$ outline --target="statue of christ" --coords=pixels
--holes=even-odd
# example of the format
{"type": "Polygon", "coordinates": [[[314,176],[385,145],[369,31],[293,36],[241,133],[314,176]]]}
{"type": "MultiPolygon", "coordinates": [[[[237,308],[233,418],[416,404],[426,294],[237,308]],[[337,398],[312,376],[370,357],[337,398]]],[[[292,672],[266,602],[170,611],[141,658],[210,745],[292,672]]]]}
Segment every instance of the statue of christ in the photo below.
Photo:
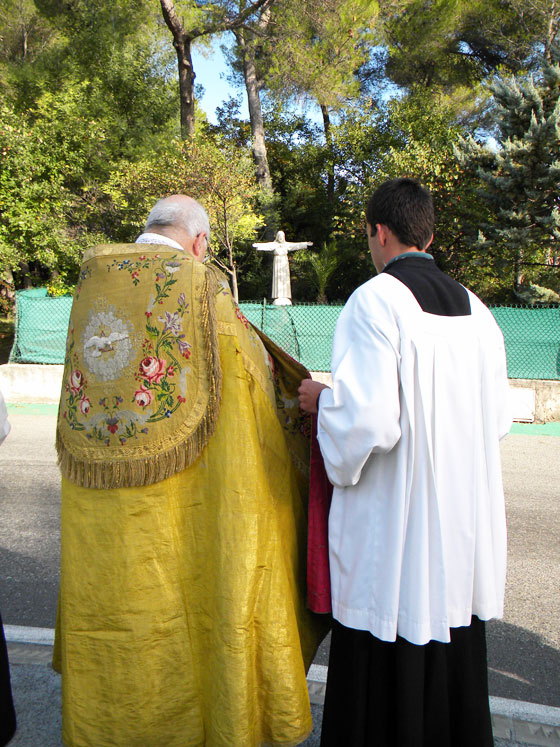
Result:
{"type": "Polygon", "coordinates": [[[313,244],[313,242],[286,242],[284,231],[278,231],[273,242],[259,243],[254,243],[252,246],[261,251],[274,251],[272,294],[273,305],[291,305],[291,288],[288,252],[307,248],[313,244]]]}

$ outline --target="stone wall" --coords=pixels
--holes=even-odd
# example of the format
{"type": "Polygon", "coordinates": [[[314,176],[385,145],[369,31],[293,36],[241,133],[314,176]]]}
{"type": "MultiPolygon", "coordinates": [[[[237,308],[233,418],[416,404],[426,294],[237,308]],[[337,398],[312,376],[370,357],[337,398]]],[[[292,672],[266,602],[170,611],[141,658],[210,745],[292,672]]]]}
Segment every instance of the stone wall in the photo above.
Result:
{"type": "MultiPolygon", "coordinates": [[[[63,370],[63,365],[19,364],[0,364],[0,390],[7,402],[36,403],[55,403],[59,401],[63,370]]],[[[512,403],[515,421],[526,422],[543,423],[560,420],[560,381],[543,380],[509,379],[512,392],[512,403]]],[[[312,377],[316,380],[331,385],[331,373],[313,372],[312,377]]]]}
{"type": "Polygon", "coordinates": [[[560,421],[560,381],[548,380],[510,379],[510,384],[515,407],[515,397],[521,394],[525,398],[532,397],[534,404],[534,413],[533,420],[528,422],[543,423],[554,421],[560,421]]]}

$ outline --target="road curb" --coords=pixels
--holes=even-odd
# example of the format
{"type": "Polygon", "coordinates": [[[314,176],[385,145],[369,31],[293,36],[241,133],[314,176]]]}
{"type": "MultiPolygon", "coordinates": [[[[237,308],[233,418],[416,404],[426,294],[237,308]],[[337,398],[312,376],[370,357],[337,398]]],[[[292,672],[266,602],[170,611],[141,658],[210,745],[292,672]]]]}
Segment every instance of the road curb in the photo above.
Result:
{"type": "Polygon", "coordinates": [[[38,645],[46,645],[53,646],[55,629],[34,627],[7,625],[3,625],[5,637],[7,643],[29,644],[38,645]]]}

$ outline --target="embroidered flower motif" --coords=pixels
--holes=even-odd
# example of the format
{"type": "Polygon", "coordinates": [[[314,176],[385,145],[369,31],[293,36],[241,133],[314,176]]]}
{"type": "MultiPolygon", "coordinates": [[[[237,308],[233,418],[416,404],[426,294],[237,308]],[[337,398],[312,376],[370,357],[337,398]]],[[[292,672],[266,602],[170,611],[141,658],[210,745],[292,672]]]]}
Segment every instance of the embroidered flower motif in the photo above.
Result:
{"type": "Polygon", "coordinates": [[[144,378],[148,380],[151,383],[159,383],[165,375],[167,364],[165,359],[162,359],[151,356],[147,356],[140,362],[140,372],[144,378]]]}
{"type": "Polygon", "coordinates": [[[82,396],[79,403],[79,408],[80,412],[84,415],[88,414],[91,406],[91,402],[89,398],[88,398],[84,395],[82,395],[82,396]]]}
{"type": "Polygon", "coordinates": [[[185,294],[183,292],[179,295],[178,300],[178,305],[181,307],[187,307],[185,294]]]}
{"type": "Polygon", "coordinates": [[[240,320],[247,329],[251,326],[250,325],[247,319],[240,309],[236,304],[235,306],[235,310],[237,318],[240,320]]]}
{"type": "Polygon", "coordinates": [[[139,389],[135,391],[134,397],[137,405],[141,407],[145,407],[149,405],[153,400],[153,396],[150,390],[143,385],[141,385],[139,389]]]}
{"type": "Polygon", "coordinates": [[[113,434],[117,432],[119,425],[119,418],[117,417],[106,418],[107,429],[113,434]]]}
{"type": "Polygon", "coordinates": [[[191,346],[189,343],[183,340],[179,339],[178,342],[179,351],[182,356],[183,356],[187,359],[189,358],[191,354],[191,349],[190,351],[191,346]]]}
{"type": "Polygon", "coordinates": [[[156,301],[155,296],[151,295],[147,310],[146,310],[145,314],[148,318],[152,316],[152,311],[154,304],[155,306],[156,301]]]}
{"type": "Polygon", "coordinates": [[[171,313],[166,311],[164,316],[159,316],[157,321],[164,323],[164,332],[170,331],[173,335],[177,337],[182,330],[182,321],[180,316],[178,312],[171,313]]]}
{"type": "Polygon", "coordinates": [[[78,394],[83,384],[83,373],[79,370],[73,370],[70,376],[69,384],[71,390],[74,395],[78,394]]]}

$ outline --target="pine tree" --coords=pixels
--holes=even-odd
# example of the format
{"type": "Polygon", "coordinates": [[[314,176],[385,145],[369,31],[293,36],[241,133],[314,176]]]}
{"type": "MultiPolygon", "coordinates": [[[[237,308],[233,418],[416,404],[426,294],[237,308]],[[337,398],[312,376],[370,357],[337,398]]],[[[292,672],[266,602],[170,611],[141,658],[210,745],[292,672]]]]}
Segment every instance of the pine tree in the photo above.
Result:
{"type": "Polygon", "coordinates": [[[463,141],[457,154],[462,164],[475,171],[482,183],[480,195],[492,209],[495,218],[492,223],[479,226],[479,247],[488,251],[491,258],[499,257],[514,272],[513,281],[516,290],[525,281],[536,277],[534,268],[560,267],[560,50],[556,49],[537,77],[522,80],[495,81],[492,88],[496,106],[494,116],[498,134],[498,148],[494,150],[486,144],[477,143],[472,137],[463,141]]]}

